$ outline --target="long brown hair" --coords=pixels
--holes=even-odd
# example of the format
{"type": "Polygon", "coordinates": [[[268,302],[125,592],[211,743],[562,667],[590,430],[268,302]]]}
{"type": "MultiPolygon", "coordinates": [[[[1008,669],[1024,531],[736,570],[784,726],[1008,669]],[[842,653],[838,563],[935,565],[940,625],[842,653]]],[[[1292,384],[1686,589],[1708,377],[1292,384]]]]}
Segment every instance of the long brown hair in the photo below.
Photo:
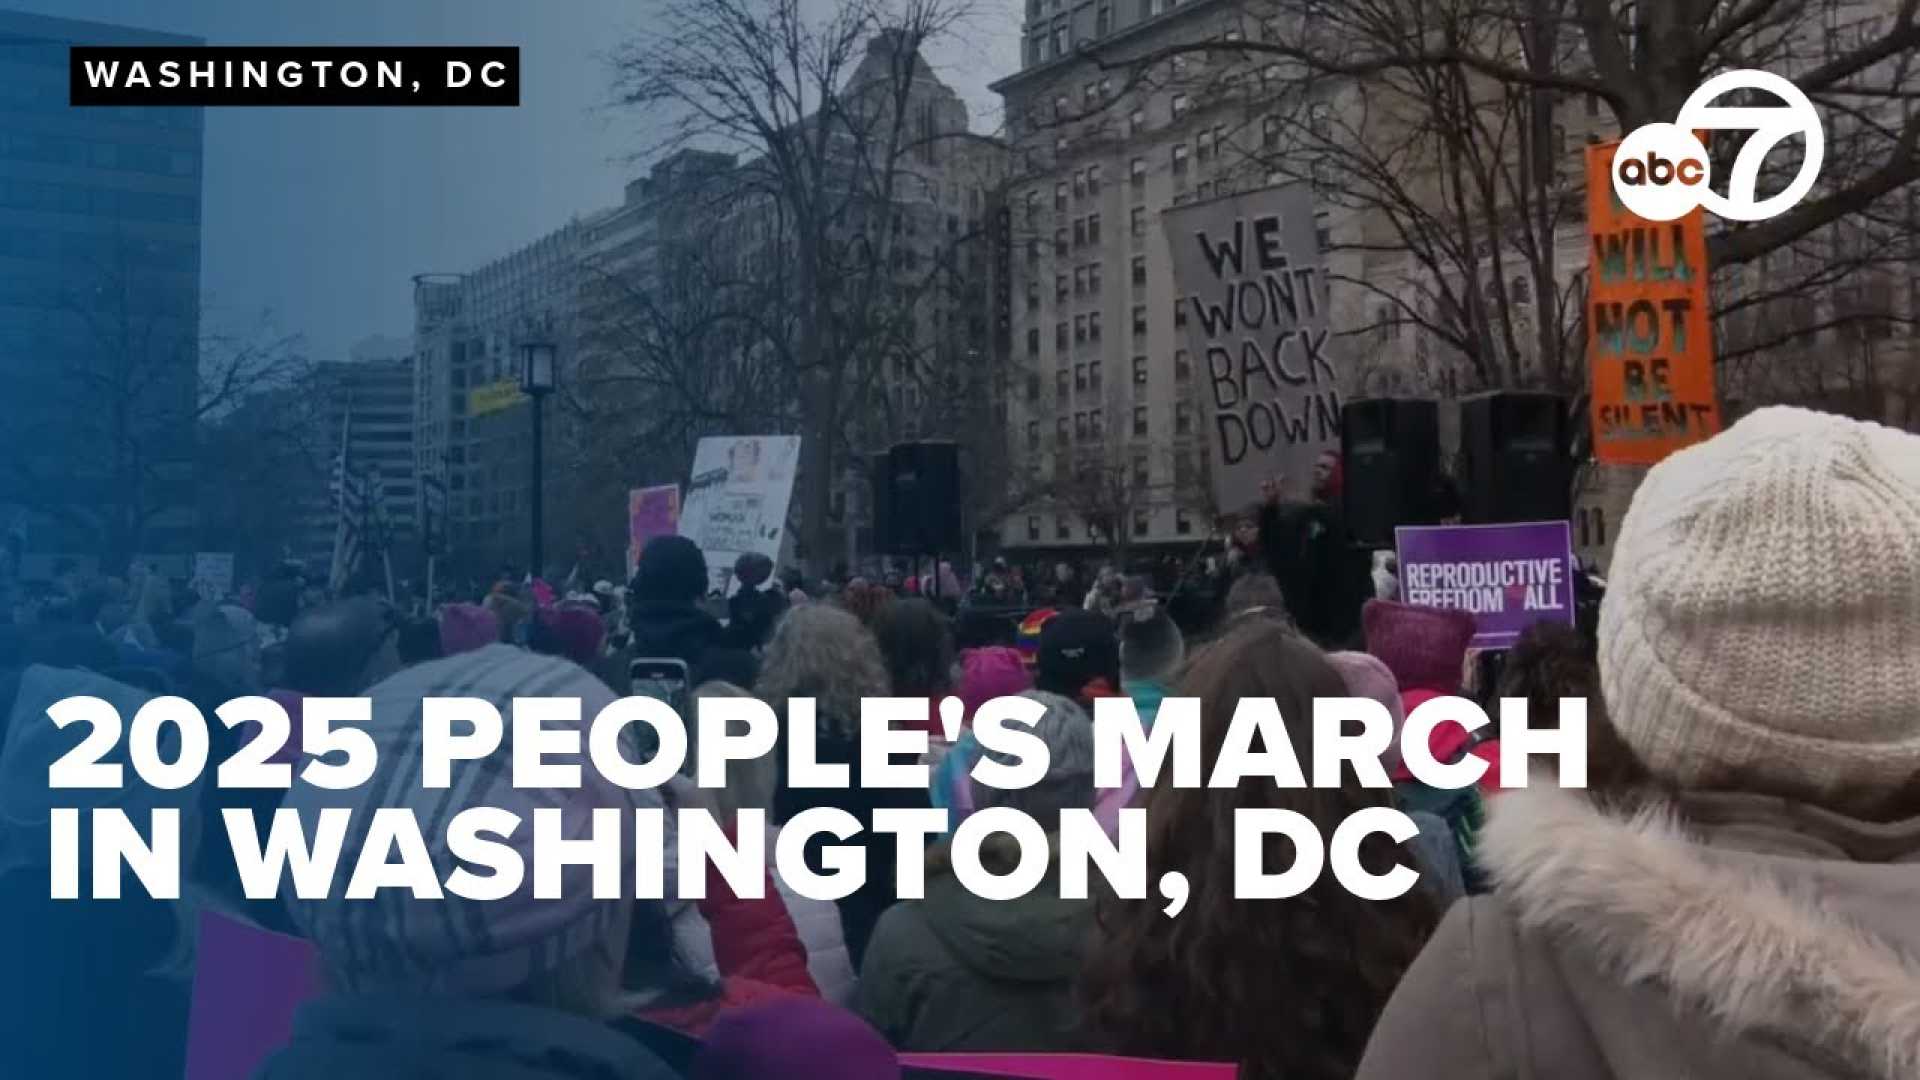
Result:
{"type": "MultiPolygon", "coordinates": [[[[1282,789],[1268,778],[1245,779],[1234,789],[1179,789],[1163,783],[1142,794],[1148,820],[1148,882],[1171,870],[1184,871],[1191,891],[1187,909],[1170,920],[1157,899],[1121,900],[1106,892],[1096,902],[1098,932],[1080,987],[1091,1037],[1115,1052],[1156,1057],[1237,1062],[1244,1080],[1330,1080],[1352,1076],[1380,1010],[1438,921],[1435,907],[1419,887],[1392,901],[1367,901],[1353,896],[1327,871],[1306,893],[1285,901],[1236,900],[1232,895],[1236,808],[1285,808],[1306,815],[1329,839],[1340,821],[1362,808],[1392,804],[1389,790],[1362,788],[1349,768],[1339,789],[1282,789]]],[[[1241,697],[1275,698],[1296,755],[1305,767],[1312,761],[1311,709],[1315,698],[1346,696],[1345,684],[1316,647],[1274,622],[1252,619],[1194,657],[1176,694],[1200,699],[1203,767],[1210,773],[1241,697]]],[[[1377,833],[1360,846],[1361,864],[1379,874],[1412,857],[1377,833]]],[[[1279,869],[1292,863],[1292,843],[1276,835],[1267,839],[1266,866],[1279,869]]]]}

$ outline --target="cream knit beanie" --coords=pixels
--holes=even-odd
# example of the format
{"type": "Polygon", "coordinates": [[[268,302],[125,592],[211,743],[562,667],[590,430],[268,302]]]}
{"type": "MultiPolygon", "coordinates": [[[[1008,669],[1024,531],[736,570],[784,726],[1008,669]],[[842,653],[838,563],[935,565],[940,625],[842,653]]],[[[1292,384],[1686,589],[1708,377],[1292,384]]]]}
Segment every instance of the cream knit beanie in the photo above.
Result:
{"type": "Polygon", "coordinates": [[[1635,495],[1618,535],[1600,620],[1599,663],[1609,714],[1626,742],[1655,776],[1687,788],[1732,787],[1795,798],[1863,816],[1877,816],[1920,777],[1920,437],[1800,408],[1761,409],[1706,443],[1676,453],[1652,469],[1635,495]]]}

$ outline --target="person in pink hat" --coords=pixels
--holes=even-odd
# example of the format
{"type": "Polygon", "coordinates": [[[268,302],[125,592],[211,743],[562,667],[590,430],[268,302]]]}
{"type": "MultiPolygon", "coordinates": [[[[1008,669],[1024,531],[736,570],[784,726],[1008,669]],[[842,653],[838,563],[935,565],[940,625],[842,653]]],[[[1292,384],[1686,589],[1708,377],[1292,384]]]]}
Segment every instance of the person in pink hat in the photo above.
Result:
{"type": "MultiPolygon", "coordinates": [[[[1476,622],[1470,613],[1372,599],[1363,606],[1362,617],[1367,652],[1383,661],[1398,683],[1404,715],[1411,715],[1420,704],[1437,697],[1460,695],[1467,652],[1476,630],[1476,622]]],[[[1486,728],[1471,733],[1456,723],[1445,723],[1433,729],[1429,746],[1436,761],[1453,763],[1469,753],[1489,763],[1477,787],[1485,794],[1499,791],[1499,743],[1486,728]]],[[[1413,780],[1412,773],[1401,763],[1390,772],[1395,781],[1413,780]]]]}

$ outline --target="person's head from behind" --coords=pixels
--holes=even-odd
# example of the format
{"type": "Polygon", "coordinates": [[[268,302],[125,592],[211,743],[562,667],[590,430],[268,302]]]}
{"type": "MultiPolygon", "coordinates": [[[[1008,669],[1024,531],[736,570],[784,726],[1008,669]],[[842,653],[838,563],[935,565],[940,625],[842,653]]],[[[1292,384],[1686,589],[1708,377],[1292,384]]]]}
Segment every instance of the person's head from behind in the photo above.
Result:
{"type": "Polygon", "coordinates": [[[1173,679],[1186,658],[1184,637],[1170,616],[1163,610],[1155,610],[1145,618],[1137,618],[1124,621],[1121,629],[1120,658],[1123,678],[1129,681],[1165,684],[1173,679]]]}
{"type": "Polygon", "coordinates": [[[536,609],[527,625],[526,644],[530,650],[546,655],[561,656],[583,666],[592,666],[600,659],[605,641],[605,624],[596,607],[590,604],[566,603],[561,605],[536,609]]]}
{"type": "Polygon", "coordinates": [[[1118,693],[1121,681],[1118,631],[1112,619],[1098,613],[1078,608],[1062,610],[1046,622],[1039,635],[1034,688],[1084,702],[1103,693],[1118,693]]]}
{"type": "Polygon", "coordinates": [[[1634,789],[1647,782],[1645,771],[1611,724],[1600,689],[1600,679],[1594,643],[1575,628],[1562,623],[1542,621],[1524,630],[1506,655],[1497,684],[1497,697],[1524,699],[1530,726],[1557,726],[1562,699],[1575,698],[1585,700],[1588,751],[1587,772],[1589,790],[1618,793],[1634,789]]]}
{"type": "Polygon", "coordinates": [[[500,623],[493,611],[479,604],[465,603],[450,603],[443,606],[439,615],[439,636],[443,654],[449,656],[471,651],[502,641],[500,623]]]}
{"type": "Polygon", "coordinates": [[[862,698],[888,696],[891,692],[886,666],[872,634],[850,613],[830,604],[807,604],[792,609],[780,620],[767,646],[755,687],[756,694],[784,716],[789,698],[815,697],[818,722],[848,736],[857,731],[862,698]]]}
{"type": "Polygon", "coordinates": [[[703,552],[691,539],[676,535],[665,535],[651,538],[642,550],[629,591],[629,606],[641,610],[668,610],[693,606],[707,594],[709,584],[708,566],[703,552]]]}
{"type": "MultiPolygon", "coordinates": [[[[724,823],[733,821],[741,809],[771,809],[778,781],[779,753],[769,753],[749,760],[730,760],[727,765],[725,786],[714,793],[715,802],[724,823]]],[[[695,688],[692,694],[696,712],[694,716],[688,717],[690,740],[687,758],[690,765],[697,760],[697,717],[702,703],[709,701],[751,700],[752,696],[746,689],[729,682],[710,680],[695,688]]],[[[726,735],[734,737],[745,736],[750,728],[744,720],[728,722],[725,726],[726,735]]]]}
{"type": "Polygon", "coordinates": [[[1656,780],[1689,791],[1727,790],[1778,797],[1877,822],[1920,813],[1920,665],[1914,660],[1920,617],[1920,436],[1808,410],[1776,407],[1755,411],[1707,442],[1676,452],[1648,471],[1620,525],[1599,621],[1599,669],[1607,709],[1617,731],[1656,780]]]}
{"type": "MultiPolygon", "coordinates": [[[[1389,901],[1354,897],[1329,871],[1297,898],[1273,903],[1237,899],[1225,888],[1198,889],[1176,924],[1150,900],[1124,900],[1104,891],[1096,902],[1103,941],[1091,954],[1081,987],[1091,1025],[1120,1052],[1147,1056],[1236,1061],[1253,1076],[1351,1077],[1377,1014],[1438,921],[1433,904],[1418,888],[1389,901]]],[[[1347,687],[1315,646],[1276,623],[1251,619],[1193,657],[1175,693],[1200,701],[1202,775],[1211,775],[1221,759],[1237,708],[1272,699],[1293,754],[1307,767],[1314,759],[1313,705],[1316,698],[1347,696],[1347,687]]],[[[1359,810],[1391,807],[1391,791],[1362,786],[1350,766],[1343,766],[1340,787],[1283,787],[1267,776],[1246,776],[1230,787],[1181,788],[1163,784],[1142,792],[1148,825],[1148,881],[1177,870],[1193,882],[1219,882],[1235,874],[1239,812],[1282,810],[1301,815],[1325,837],[1359,810]]],[[[1413,858],[1377,832],[1358,845],[1358,864],[1369,874],[1383,874],[1413,858]]],[[[1275,870],[1294,865],[1293,843],[1276,833],[1262,840],[1262,865],[1275,870]]]]}
{"type": "Polygon", "coordinates": [[[398,645],[399,617],[390,606],[368,597],[358,597],[307,611],[296,619],[285,642],[283,680],[287,689],[314,696],[354,697],[401,668],[398,645]]]}
{"type": "Polygon", "coordinates": [[[946,694],[951,688],[955,652],[953,635],[946,618],[928,600],[915,598],[893,604],[879,612],[872,624],[872,630],[888,669],[894,695],[904,697],[936,697],[946,694]]]}
{"type": "MultiPolygon", "coordinates": [[[[1001,789],[969,779],[975,808],[1007,807],[1030,816],[1050,832],[1056,830],[1063,810],[1092,808],[1098,796],[1093,782],[1094,748],[1092,719],[1079,703],[1058,694],[1035,690],[1018,695],[1045,706],[1045,711],[1031,731],[1047,748],[1049,757],[1047,773],[1036,784],[1020,789],[1001,789]]],[[[981,756],[1008,767],[1017,764],[1016,756],[982,748],[981,756]]]]}
{"type": "Polygon", "coordinates": [[[742,553],[735,561],[734,576],[742,590],[757,590],[771,578],[775,568],[773,560],[764,554],[757,552],[742,553]]]}
{"type": "Polygon", "coordinates": [[[1252,617],[1260,617],[1290,625],[1291,618],[1288,612],[1283,591],[1276,578],[1266,573],[1245,574],[1235,581],[1229,589],[1225,601],[1225,616],[1230,620],[1252,617]]]}
{"type": "MultiPolygon", "coordinates": [[[[609,1017],[620,1009],[636,902],[594,899],[592,867],[578,863],[561,868],[558,899],[537,899],[531,868],[508,895],[479,901],[455,896],[416,899],[404,890],[383,891],[381,904],[345,898],[348,877],[369,838],[365,830],[352,830],[325,900],[288,900],[295,924],[317,950],[330,990],[344,994],[509,1001],[595,1018],[609,1017]]],[[[365,731],[376,747],[374,775],[352,791],[329,790],[297,780],[281,804],[313,829],[322,810],[345,805],[358,817],[378,806],[405,809],[420,821],[449,820],[467,809],[483,807],[517,814],[523,825],[502,841],[529,865],[534,861],[532,817],[536,810],[557,813],[560,835],[585,835],[598,808],[628,814],[644,800],[587,768],[578,787],[518,787],[509,776],[474,762],[454,763],[450,788],[423,787],[415,759],[403,751],[417,735],[420,694],[451,680],[466,693],[508,714],[515,698],[541,693],[580,700],[578,719],[548,719],[543,727],[584,729],[615,700],[611,690],[568,661],[494,645],[481,652],[450,657],[398,673],[366,691],[373,705],[365,731]]],[[[437,866],[453,863],[446,830],[423,829],[428,855],[437,866]]],[[[498,761],[513,757],[517,725],[506,725],[498,761]]],[[[634,761],[639,746],[630,724],[619,752],[634,761]]],[[[621,879],[630,881],[636,852],[623,848],[621,879]]]]}
{"type": "Polygon", "coordinates": [[[896,602],[893,592],[885,586],[856,582],[844,590],[840,602],[845,609],[856,616],[862,623],[870,627],[876,623],[884,611],[896,602]]]}

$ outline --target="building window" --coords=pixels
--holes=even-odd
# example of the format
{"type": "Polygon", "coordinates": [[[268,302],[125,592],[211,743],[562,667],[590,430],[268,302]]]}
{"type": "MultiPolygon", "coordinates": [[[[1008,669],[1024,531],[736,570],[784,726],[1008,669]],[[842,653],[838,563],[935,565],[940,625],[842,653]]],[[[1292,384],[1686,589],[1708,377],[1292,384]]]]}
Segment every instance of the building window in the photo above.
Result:
{"type": "Polygon", "coordinates": [[[1032,227],[1038,219],[1038,210],[1040,193],[1036,188],[1027,192],[1025,198],[1025,221],[1028,227],[1032,227]]]}
{"type": "Polygon", "coordinates": [[[1028,372],[1026,376],[1026,397],[1028,401],[1037,401],[1041,393],[1041,378],[1037,372],[1028,372]]]}
{"type": "Polygon", "coordinates": [[[1149,523],[1148,515],[1143,512],[1135,512],[1132,519],[1133,534],[1137,537],[1143,537],[1147,535],[1149,523]]]}
{"type": "Polygon", "coordinates": [[[1032,327],[1027,332],[1027,352],[1030,357],[1038,357],[1040,350],[1040,331],[1038,327],[1032,327]]]}
{"type": "Polygon", "coordinates": [[[1148,331],[1147,310],[1146,305],[1133,305],[1131,313],[1131,320],[1132,332],[1135,337],[1144,337],[1148,331]]]}
{"type": "Polygon", "coordinates": [[[1144,288],[1147,282],[1146,260],[1144,255],[1134,255],[1131,260],[1131,277],[1132,283],[1135,287],[1144,288]]]}
{"type": "Polygon", "coordinates": [[[1101,3],[1096,7],[1095,34],[1103,37],[1111,31],[1112,25],[1112,9],[1110,3],[1101,3]]]}
{"type": "Polygon", "coordinates": [[[1027,534],[1028,540],[1037,542],[1040,538],[1041,533],[1040,520],[1038,516],[1030,514],[1027,518],[1027,534]]]}
{"type": "Polygon", "coordinates": [[[1131,209],[1129,225],[1130,235],[1134,238],[1143,238],[1145,231],[1145,207],[1136,206],[1131,209]]]}
{"type": "MultiPolygon", "coordinates": [[[[1187,94],[1183,92],[1175,92],[1171,99],[1171,115],[1174,121],[1184,117],[1189,108],[1189,99],[1187,94]]],[[[1178,69],[1181,58],[1175,56],[1176,70],[1176,78],[1179,74],[1178,69]]]]}
{"type": "Polygon", "coordinates": [[[1075,389],[1079,391],[1085,391],[1087,388],[1087,372],[1085,364],[1078,364],[1073,368],[1075,389]]]}
{"type": "Polygon", "coordinates": [[[1324,213],[1316,214],[1316,240],[1319,248],[1323,253],[1331,248],[1331,235],[1330,218],[1324,213]]]}
{"type": "Polygon", "coordinates": [[[1088,436],[1088,417],[1086,412],[1075,412],[1073,419],[1073,429],[1075,441],[1084,441],[1088,436]]]}
{"type": "Polygon", "coordinates": [[[1277,147],[1280,141],[1281,121],[1278,116],[1268,116],[1262,120],[1262,148],[1271,149],[1277,147]]]}
{"type": "Polygon", "coordinates": [[[1041,441],[1040,424],[1038,420],[1028,421],[1027,428],[1027,449],[1036,451],[1040,449],[1041,441]]]}
{"type": "Polygon", "coordinates": [[[1073,233],[1073,244],[1076,249],[1085,246],[1087,242],[1087,231],[1085,219],[1075,218],[1072,225],[1073,233]]]}
{"type": "Polygon", "coordinates": [[[1050,35],[1050,57],[1058,58],[1066,54],[1068,47],[1068,27],[1065,19],[1058,19],[1053,25],[1050,35]]]}
{"type": "Polygon", "coordinates": [[[1030,267],[1038,265],[1041,253],[1041,241],[1037,236],[1028,239],[1027,250],[1027,262],[1030,267]]]}
{"type": "Polygon", "coordinates": [[[1095,439],[1101,438],[1103,434],[1103,409],[1093,409],[1088,414],[1088,427],[1089,437],[1095,439]]]}
{"type": "Polygon", "coordinates": [[[1135,355],[1132,359],[1132,381],[1137,386],[1146,386],[1148,382],[1148,375],[1147,358],[1143,355],[1135,355]]]}
{"type": "Polygon", "coordinates": [[[1176,299],[1174,303],[1174,325],[1176,329],[1184,329],[1187,325],[1187,308],[1181,299],[1176,299]]]}
{"type": "Polygon", "coordinates": [[[1057,540],[1068,540],[1071,536],[1070,525],[1066,519],[1063,517],[1056,520],[1055,533],[1057,540]]]}
{"type": "Polygon", "coordinates": [[[1176,510],[1175,525],[1175,534],[1184,536],[1192,534],[1192,522],[1188,511],[1183,508],[1176,510]]]}
{"type": "Polygon", "coordinates": [[[1085,266],[1074,267],[1073,278],[1073,291],[1076,296],[1084,296],[1086,289],[1086,281],[1085,266]]]}
{"type": "Polygon", "coordinates": [[[1063,353],[1068,348],[1069,338],[1069,324],[1065,321],[1061,321],[1056,324],[1056,351],[1063,353]]]}
{"type": "Polygon", "coordinates": [[[1054,196],[1054,210],[1063,211],[1067,208],[1068,194],[1068,183],[1064,180],[1056,182],[1054,196]]]}
{"type": "Polygon", "coordinates": [[[1149,433],[1149,410],[1147,405],[1138,405],[1133,408],[1132,425],[1132,434],[1137,437],[1146,437],[1149,433]]]}
{"type": "MultiPolygon", "coordinates": [[[[1089,362],[1087,368],[1089,390],[1098,393],[1102,388],[1102,361],[1097,359],[1089,362]]],[[[1097,328],[1098,313],[1093,313],[1090,317],[1093,321],[1093,326],[1097,328]]],[[[1098,334],[1093,335],[1097,341],[1098,334]]]]}
{"type": "Polygon", "coordinates": [[[1146,179],[1146,165],[1144,159],[1138,157],[1131,159],[1129,168],[1131,185],[1137,191],[1144,190],[1146,179]]]}
{"type": "Polygon", "coordinates": [[[1068,419],[1063,416],[1056,419],[1056,444],[1062,446],[1067,445],[1069,434],[1068,419]]]}
{"type": "Polygon", "coordinates": [[[1143,489],[1150,484],[1149,459],[1143,454],[1135,454],[1132,459],[1132,482],[1136,488],[1143,489]]]}
{"type": "Polygon", "coordinates": [[[1064,302],[1068,294],[1068,276],[1064,273],[1056,274],[1056,302],[1064,302]]]}
{"type": "Polygon", "coordinates": [[[1101,264],[1093,263],[1088,266],[1088,290],[1090,295],[1098,296],[1101,290],[1102,282],[1101,264]]]}
{"type": "Polygon", "coordinates": [[[1100,217],[1099,213],[1089,214],[1086,220],[1086,227],[1087,243],[1091,245],[1098,245],[1100,241],[1100,217]]]}
{"type": "Polygon", "coordinates": [[[1127,137],[1137,136],[1145,130],[1145,111],[1137,108],[1130,111],[1127,123],[1127,137]]]}
{"type": "Polygon", "coordinates": [[[1191,378],[1192,372],[1191,356],[1188,350],[1180,349],[1175,352],[1174,372],[1176,382],[1185,383],[1191,378]]]}
{"type": "Polygon", "coordinates": [[[1190,403],[1183,401],[1175,403],[1175,435],[1186,435],[1191,434],[1192,426],[1192,415],[1190,403]]]}
{"type": "Polygon", "coordinates": [[[1026,282],[1025,294],[1027,307],[1030,313],[1036,311],[1040,306],[1040,300],[1039,281],[1034,278],[1029,278],[1026,282]]]}
{"type": "Polygon", "coordinates": [[[1068,254],[1068,231],[1065,226],[1057,227],[1054,233],[1054,254],[1059,257],[1068,254]]]}
{"type": "MultiPolygon", "coordinates": [[[[1082,344],[1087,340],[1086,331],[1086,321],[1084,315],[1075,315],[1074,320],[1074,340],[1082,344]]],[[[1077,374],[1076,381],[1076,387],[1083,387],[1083,379],[1077,374]]]]}
{"type": "Polygon", "coordinates": [[[1188,168],[1189,148],[1185,142],[1174,144],[1171,148],[1171,171],[1175,177],[1185,177],[1188,168]]]}
{"type": "MultiPolygon", "coordinates": [[[[1101,340],[1101,314],[1098,310],[1087,313],[1088,335],[1090,341],[1097,342],[1101,340]]],[[[1097,373],[1097,362],[1095,362],[1095,370],[1097,373]]]]}
{"type": "Polygon", "coordinates": [[[1195,136],[1195,157],[1203,163],[1211,158],[1213,151],[1213,134],[1210,130],[1202,128],[1195,136]]]}
{"type": "Polygon", "coordinates": [[[1101,166],[1097,163],[1089,166],[1086,172],[1087,191],[1089,196],[1096,196],[1100,193],[1101,179],[1101,166]]]}
{"type": "Polygon", "coordinates": [[[1063,367],[1056,372],[1056,397],[1063,401],[1067,399],[1069,394],[1069,372],[1067,368],[1063,367]]]}

